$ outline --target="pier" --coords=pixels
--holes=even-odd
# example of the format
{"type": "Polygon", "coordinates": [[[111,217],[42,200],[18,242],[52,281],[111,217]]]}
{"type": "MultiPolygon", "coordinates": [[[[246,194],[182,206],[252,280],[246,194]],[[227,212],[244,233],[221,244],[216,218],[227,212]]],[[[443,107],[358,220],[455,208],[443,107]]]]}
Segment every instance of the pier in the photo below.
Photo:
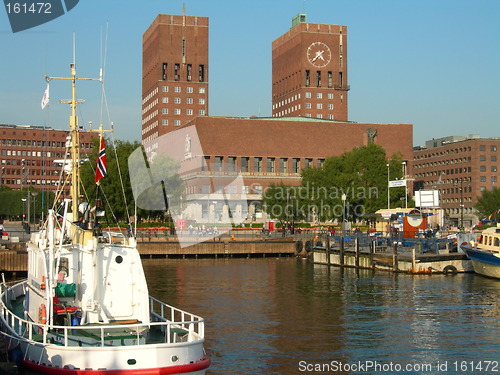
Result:
{"type": "Polygon", "coordinates": [[[440,273],[449,274],[468,272],[474,272],[471,262],[466,255],[458,250],[451,241],[416,241],[412,241],[411,245],[395,241],[390,244],[384,243],[383,238],[378,238],[342,236],[334,238],[327,236],[315,242],[315,246],[312,246],[310,257],[315,264],[323,264],[329,266],[349,267],[363,269],[379,270],[399,273],[420,274],[429,274],[440,273]]]}

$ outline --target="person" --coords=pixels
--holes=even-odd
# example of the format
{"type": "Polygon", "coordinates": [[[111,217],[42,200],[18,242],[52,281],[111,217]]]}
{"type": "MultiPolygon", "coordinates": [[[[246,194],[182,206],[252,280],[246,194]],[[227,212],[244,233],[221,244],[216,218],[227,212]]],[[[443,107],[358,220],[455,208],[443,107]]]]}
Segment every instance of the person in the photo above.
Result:
{"type": "Polygon", "coordinates": [[[4,232],[5,229],[3,224],[3,220],[0,220],[0,236],[3,236],[4,232]]]}

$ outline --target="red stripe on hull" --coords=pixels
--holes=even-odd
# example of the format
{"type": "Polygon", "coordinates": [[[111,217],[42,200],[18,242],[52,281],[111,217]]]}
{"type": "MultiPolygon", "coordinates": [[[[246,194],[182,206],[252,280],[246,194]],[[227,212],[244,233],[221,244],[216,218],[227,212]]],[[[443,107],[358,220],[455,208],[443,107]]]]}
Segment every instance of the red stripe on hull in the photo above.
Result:
{"type": "Polygon", "coordinates": [[[45,374],[56,375],[162,375],[185,374],[203,370],[208,368],[210,364],[210,358],[207,356],[197,362],[184,365],[178,365],[159,368],[139,369],[126,369],[104,370],[86,370],[80,369],[58,368],[37,364],[31,361],[24,360],[22,364],[25,368],[45,374]]]}

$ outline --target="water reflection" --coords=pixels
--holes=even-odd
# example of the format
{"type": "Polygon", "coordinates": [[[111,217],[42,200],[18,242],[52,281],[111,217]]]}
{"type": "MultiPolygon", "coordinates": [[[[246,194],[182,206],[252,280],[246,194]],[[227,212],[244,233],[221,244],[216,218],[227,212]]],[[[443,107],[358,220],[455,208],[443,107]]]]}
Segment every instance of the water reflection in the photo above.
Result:
{"type": "Polygon", "coordinates": [[[495,360],[500,357],[500,329],[498,303],[500,295],[500,282],[471,274],[451,276],[414,276],[336,268],[314,265],[301,260],[284,258],[280,259],[246,259],[182,261],[164,260],[145,261],[145,268],[152,294],[206,318],[207,350],[214,360],[209,374],[287,374],[300,373],[300,363],[317,364],[328,364],[334,361],[349,363],[369,361],[407,363],[429,363],[434,365],[448,361],[477,360],[495,360]]]}
{"type": "Polygon", "coordinates": [[[405,371],[405,374],[441,374],[436,365],[449,363],[448,373],[473,373],[473,371],[452,372],[453,361],[497,361],[500,357],[500,282],[472,274],[449,276],[413,276],[360,270],[329,268],[293,258],[267,259],[142,260],[151,293],[154,297],[206,318],[206,348],[212,359],[212,366],[207,373],[214,375],[329,373],[342,374],[373,374],[373,371],[333,371],[332,365],[365,363],[372,360],[382,364],[428,364],[432,366],[424,371],[405,371]],[[307,366],[324,366],[323,371],[304,371],[307,366]]]}

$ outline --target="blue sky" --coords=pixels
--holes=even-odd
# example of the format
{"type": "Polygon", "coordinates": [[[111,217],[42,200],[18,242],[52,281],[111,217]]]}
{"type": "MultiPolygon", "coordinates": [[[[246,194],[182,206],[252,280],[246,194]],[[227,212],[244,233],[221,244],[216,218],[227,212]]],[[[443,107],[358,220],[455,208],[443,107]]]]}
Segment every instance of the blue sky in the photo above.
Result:
{"type": "MultiPolygon", "coordinates": [[[[181,14],[183,2],[188,15],[209,16],[209,114],[215,116],[271,116],[271,42],[289,29],[292,17],[298,13],[306,13],[308,22],[348,25],[349,107],[350,121],[377,123],[412,123],[414,127],[414,145],[421,145],[428,139],[452,135],[479,134],[484,137],[500,137],[500,0],[217,0],[80,0],[79,4],[67,14],[40,26],[13,34],[4,8],[0,8],[1,83],[0,88],[0,123],[23,125],[44,125],[59,129],[67,128],[69,110],[67,105],[57,103],[59,99],[68,98],[70,94],[68,83],[52,80],[50,109],[41,110],[40,101],[45,89],[44,75],[67,76],[72,58],[72,34],[76,33],[76,58],[78,77],[97,77],[101,63],[101,42],[108,24],[108,39],[105,88],[111,121],[115,124],[115,139],[139,140],[141,132],[141,93],[142,35],[158,14],[181,14]]],[[[81,108],[81,124],[100,122],[100,85],[84,81],[79,87],[78,96],[87,101],[81,108]]],[[[109,123],[105,114],[103,124],[109,123]]]]}

